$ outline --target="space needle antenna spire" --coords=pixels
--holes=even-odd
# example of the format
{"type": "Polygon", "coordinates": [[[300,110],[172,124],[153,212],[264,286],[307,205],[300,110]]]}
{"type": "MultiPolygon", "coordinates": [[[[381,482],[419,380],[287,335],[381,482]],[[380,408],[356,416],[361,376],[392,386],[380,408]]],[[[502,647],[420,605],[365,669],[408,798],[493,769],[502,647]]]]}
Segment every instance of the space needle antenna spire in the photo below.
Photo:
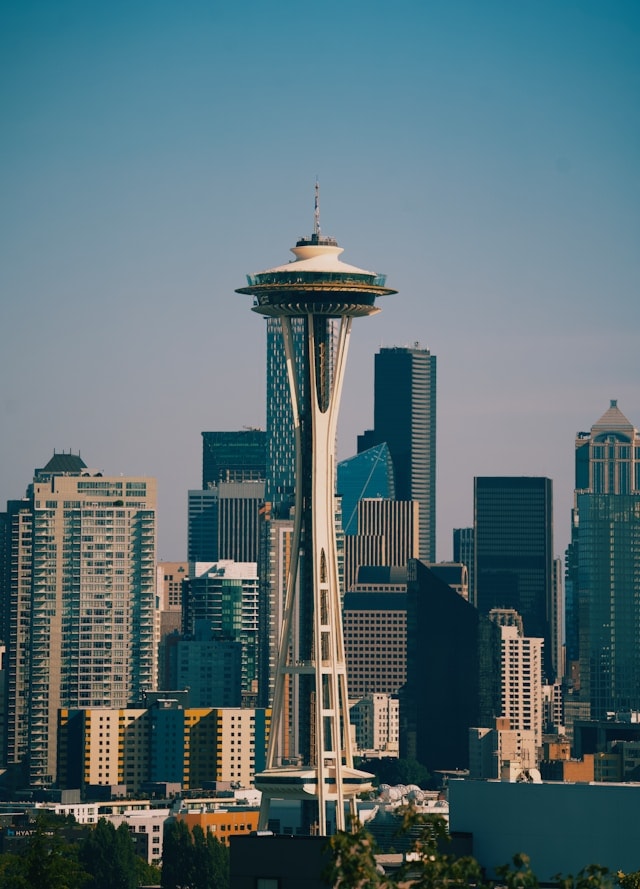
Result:
{"type": "Polygon", "coordinates": [[[319,240],[321,236],[320,219],[319,192],[319,182],[316,176],[315,187],[314,218],[314,237],[319,240]]]}

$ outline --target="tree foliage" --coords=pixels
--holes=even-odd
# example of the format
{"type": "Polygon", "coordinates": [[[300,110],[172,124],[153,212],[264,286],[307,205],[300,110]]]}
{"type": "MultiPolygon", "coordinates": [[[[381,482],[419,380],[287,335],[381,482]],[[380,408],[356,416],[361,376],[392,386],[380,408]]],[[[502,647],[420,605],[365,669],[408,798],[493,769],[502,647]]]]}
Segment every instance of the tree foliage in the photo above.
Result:
{"type": "Polygon", "coordinates": [[[223,844],[210,834],[205,835],[202,829],[197,825],[191,833],[185,821],[176,820],[168,822],[165,826],[163,845],[163,857],[161,883],[162,889],[229,889],[229,851],[223,844]]]}
{"type": "Polygon", "coordinates": [[[88,876],[78,861],[77,846],[65,840],[50,817],[39,817],[36,822],[23,854],[15,855],[10,853],[0,856],[0,889],[78,889],[82,889],[88,876]]]}
{"type": "Polygon", "coordinates": [[[134,842],[127,826],[124,822],[116,829],[113,823],[101,817],[93,829],[87,834],[80,847],[79,858],[85,870],[92,876],[91,889],[135,889],[138,885],[138,875],[134,842]]]}

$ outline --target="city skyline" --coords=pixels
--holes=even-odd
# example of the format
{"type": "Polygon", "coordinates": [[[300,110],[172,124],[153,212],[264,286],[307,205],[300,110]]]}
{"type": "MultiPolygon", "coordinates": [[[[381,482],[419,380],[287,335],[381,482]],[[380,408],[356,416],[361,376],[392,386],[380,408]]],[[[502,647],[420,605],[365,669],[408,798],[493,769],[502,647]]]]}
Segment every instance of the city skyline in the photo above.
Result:
{"type": "Polygon", "coordinates": [[[392,9],[357,3],[314,10],[281,4],[268,10],[247,2],[219,11],[197,1],[184,12],[161,3],[150,13],[141,7],[80,10],[65,2],[50,9],[30,1],[2,12],[3,127],[0,346],[1,495],[3,502],[21,496],[35,466],[56,450],[79,451],[109,475],[144,475],[158,479],[159,558],[178,559],[186,556],[187,491],[199,486],[201,431],[264,425],[264,328],[247,325],[241,300],[231,298],[240,274],[288,257],[285,246],[310,227],[314,177],[321,179],[322,227],[345,245],[345,260],[385,272],[401,294],[386,303],[383,328],[376,318],[353,335],[339,431],[338,459],[356,454],[356,436],[373,424],[373,358],[380,346],[421,344],[438,357],[438,558],[450,557],[451,528],[472,525],[474,476],[535,475],[554,480],[556,555],[562,555],[569,538],[573,482],[573,441],[614,398],[634,425],[640,422],[637,285],[640,10],[626,2],[548,5],[401,3],[392,9]]]}

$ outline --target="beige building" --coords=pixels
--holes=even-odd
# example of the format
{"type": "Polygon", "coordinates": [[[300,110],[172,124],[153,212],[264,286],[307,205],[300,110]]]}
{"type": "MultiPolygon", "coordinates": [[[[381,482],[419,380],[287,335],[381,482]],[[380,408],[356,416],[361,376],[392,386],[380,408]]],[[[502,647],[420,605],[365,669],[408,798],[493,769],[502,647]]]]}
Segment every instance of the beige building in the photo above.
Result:
{"type": "Polygon", "coordinates": [[[356,750],[361,754],[396,757],[399,755],[399,700],[397,696],[388,694],[369,694],[350,707],[350,716],[352,725],[355,731],[356,750]]]}
{"type": "Polygon", "coordinates": [[[536,746],[540,747],[542,740],[543,714],[542,655],[544,639],[522,636],[517,626],[501,626],[502,698],[502,715],[509,720],[511,728],[521,731],[530,731],[534,734],[536,746]]]}
{"type": "Polygon", "coordinates": [[[56,782],[57,729],[59,708],[122,707],[155,687],[157,668],[157,623],[155,585],[156,488],[154,478],[104,477],[99,471],[88,469],[78,455],[55,454],[46,466],[37,471],[24,499],[10,516],[12,540],[8,557],[14,570],[8,594],[8,610],[14,629],[9,639],[8,765],[25,767],[23,779],[33,786],[47,786],[56,782]]]}
{"type": "Polygon", "coordinates": [[[84,710],[61,710],[58,774],[60,787],[119,786],[128,794],[141,792],[148,783],[169,783],[187,789],[202,788],[213,783],[246,788],[252,785],[256,771],[264,767],[270,712],[261,709],[229,708],[183,708],[178,702],[160,699],[148,709],[91,708],[84,710]]]}

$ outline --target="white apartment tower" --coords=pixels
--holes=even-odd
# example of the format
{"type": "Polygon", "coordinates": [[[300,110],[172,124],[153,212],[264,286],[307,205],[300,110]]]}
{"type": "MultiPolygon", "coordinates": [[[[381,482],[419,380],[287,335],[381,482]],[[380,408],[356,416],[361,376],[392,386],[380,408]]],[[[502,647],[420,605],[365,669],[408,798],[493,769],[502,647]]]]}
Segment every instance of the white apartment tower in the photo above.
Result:
{"type": "Polygon", "coordinates": [[[513,625],[500,627],[501,635],[502,689],[502,716],[508,718],[511,730],[534,732],[536,748],[542,744],[543,711],[542,661],[543,639],[526,637],[522,635],[518,627],[513,625]]]}

